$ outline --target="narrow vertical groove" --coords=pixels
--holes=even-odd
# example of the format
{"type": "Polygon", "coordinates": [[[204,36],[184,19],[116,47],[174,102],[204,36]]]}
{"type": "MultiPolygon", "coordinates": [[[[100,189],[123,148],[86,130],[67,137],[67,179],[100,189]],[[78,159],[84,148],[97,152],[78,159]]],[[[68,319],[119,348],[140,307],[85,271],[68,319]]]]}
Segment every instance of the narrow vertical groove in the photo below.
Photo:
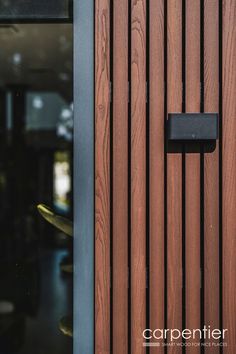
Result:
{"type": "MultiPolygon", "coordinates": [[[[164,118],[163,116],[164,124],[164,328],[168,328],[168,283],[167,285],[168,277],[168,263],[167,259],[168,255],[168,244],[167,240],[168,234],[168,228],[167,207],[167,133],[166,129],[167,113],[168,106],[167,101],[168,97],[167,88],[168,76],[168,72],[167,68],[168,66],[167,62],[168,56],[167,43],[168,23],[167,25],[168,11],[167,0],[165,0],[164,3],[164,44],[163,42],[164,48],[164,118]]],[[[167,346],[165,346],[164,353],[167,354],[167,346]]],[[[165,339],[165,345],[167,344],[167,339],[165,339]]]]}
{"type": "MultiPolygon", "coordinates": [[[[150,215],[149,209],[150,201],[150,172],[149,174],[150,166],[150,151],[149,146],[150,141],[149,137],[150,129],[150,120],[149,116],[150,110],[149,111],[150,102],[149,104],[150,96],[150,92],[149,69],[150,71],[149,62],[149,49],[150,45],[149,44],[150,28],[149,24],[150,20],[149,14],[150,6],[149,0],[146,0],[146,328],[150,328],[150,273],[149,275],[150,267],[150,260],[149,256],[150,242],[150,219],[149,215],[150,215]]],[[[146,354],[150,354],[150,349],[148,346],[146,349],[146,354]]]]}
{"type": "MultiPolygon", "coordinates": [[[[185,256],[186,252],[186,239],[185,220],[185,216],[186,208],[185,197],[186,175],[186,156],[185,145],[183,146],[182,161],[182,223],[183,227],[182,236],[182,267],[183,271],[182,282],[183,282],[182,289],[182,329],[183,331],[186,327],[186,275],[186,260],[185,256]]],[[[186,352],[186,348],[184,345],[182,351],[185,354],[186,352]]],[[[181,343],[185,344],[186,340],[183,338],[181,343]]]]}
{"type": "MultiPolygon", "coordinates": [[[[200,258],[201,270],[201,328],[203,328],[205,322],[204,309],[205,311],[204,296],[205,288],[204,284],[205,280],[204,263],[204,220],[204,206],[203,208],[204,202],[204,149],[202,145],[201,149],[200,162],[200,181],[201,195],[200,199],[201,209],[200,215],[201,219],[201,254],[200,258]]],[[[204,349],[204,340],[202,337],[201,342],[201,352],[202,354],[205,352],[204,349]]]]}
{"type": "MultiPolygon", "coordinates": [[[[205,265],[204,258],[205,260],[204,235],[204,183],[204,147],[202,144],[201,148],[200,161],[200,203],[201,207],[200,216],[201,223],[200,228],[200,237],[201,241],[200,250],[200,256],[201,278],[201,328],[203,328],[205,321],[205,305],[204,301],[205,285],[205,265]]],[[[204,0],[201,0],[200,19],[201,24],[200,27],[200,42],[201,40],[200,46],[201,66],[200,75],[201,87],[200,108],[200,112],[204,113],[204,0]]],[[[204,354],[204,339],[201,339],[201,354],[204,354]]]]}
{"type": "Polygon", "coordinates": [[[182,0],[182,112],[185,113],[186,111],[186,0],[182,0]]]}
{"type": "MultiPolygon", "coordinates": [[[[223,204],[222,197],[223,190],[222,181],[223,183],[222,174],[222,169],[223,165],[222,158],[222,69],[223,71],[222,64],[222,38],[223,34],[222,17],[222,1],[220,0],[218,5],[219,7],[219,170],[219,228],[219,327],[222,331],[223,327],[223,271],[222,267],[223,263],[223,232],[222,217],[223,219],[222,210],[222,202],[223,204]]],[[[223,347],[220,347],[220,354],[223,354],[223,347]]]]}
{"type": "MultiPolygon", "coordinates": [[[[186,259],[185,255],[186,249],[186,210],[185,197],[186,189],[185,191],[186,185],[186,171],[185,144],[183,145],[182,162],[182,329],[186,329],[186,259]]],[[[182,112],[185,113],[186,111],[186,31],[185,33],[186,25],[186,0],[182,0],[182,112]]],[[[184,345],[181,353],[186,354],[186,348],[184,345]]],[[[183,338],[182,341],[184,343],[187,341],[183,338]]]]}

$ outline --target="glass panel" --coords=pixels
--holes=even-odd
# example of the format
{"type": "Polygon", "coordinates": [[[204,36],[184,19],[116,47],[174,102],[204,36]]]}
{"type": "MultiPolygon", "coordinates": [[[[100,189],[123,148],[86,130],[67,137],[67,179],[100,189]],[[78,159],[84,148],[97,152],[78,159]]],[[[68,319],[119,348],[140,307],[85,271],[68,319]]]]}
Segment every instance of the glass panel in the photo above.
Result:
{"type": "Polygon", "coordinates": [[[52,18],[65,18],[65,19],[69,17],[69,12],[71,1],[69,0],[39,0],[41,1],[35,0],[0,0],[0,19],[12,19],[14,16],[14,19],[29,19],[52,18]]]}
{"type": "Polygon", "coordinates": [[[40,17],[46,14],[62,16],[68,7],[63,1],[12,1],[0,1],[0,16],[14,14],[11,25],[0,25],[0,203],[0,353],[9,354],[68,354],[72,353],[72,307],[73,279],[72,275],[73,253],[72,223],[73,207],[72,199],[73,191],[72,175],[73,170],[73,26],[69,23],[39,24],[14,24],[14,16],[29,15],[40,17]]]}

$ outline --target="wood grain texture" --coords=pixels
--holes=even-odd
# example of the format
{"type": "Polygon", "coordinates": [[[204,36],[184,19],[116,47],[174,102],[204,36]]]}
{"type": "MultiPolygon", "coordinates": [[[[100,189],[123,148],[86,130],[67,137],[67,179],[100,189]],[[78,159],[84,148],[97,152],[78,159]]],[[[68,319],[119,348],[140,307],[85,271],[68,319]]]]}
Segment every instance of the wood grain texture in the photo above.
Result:
{"type": "MultiPolygon", "coordinates": [[[[165,306],[164,295],[164,117],[164,38],[164,0],[151,0],[150,3],[150,130],[149,134],[150,140],[150,277],[150,328],[164,328],[164,310],[165,306]]],[[[164,353],[164,348],[160,347],[154,347],[149,349],[151,354],[160,354],[164,353]]]]}
{"type": "Polygon", "coordinates": [[[110,30],[109,26],[110,20],[110,4],[109,0],[96,0],[95,5],[95,17],[96,21],[95,26],[95,102],[95,196],[95,354],[106,354],[110,353],[110,107],[110,67],[109,63],[110,49],[110,30]]]}
{"type": "Polygon", "coordinates": [[[131,5],[131,86],[131,181],[131,354],[138,354],[145,353],[145,349],[142,345],[143,341],[142,337],[142,333],[146,326],[146,0],[132,0],[131,5]]]}
{"type": "Polygon", "coordinates": [[[119,354],[121,353],[128,354],[128,4],[127,0],[122,0],[118,1],[114,1],[114,12],[113,17],[114,21],[113,30],[113,110],[113,285],[113,354],[119,354]]]}
{"type": "Polygon", "coordinates": [[[236,259],[235,255],[236,249],[236,160],[235,156],[236,148],[236,2],[232,0],[225,0],[223,3],[223,328],[228,328],[228,333],[226,339],[228,345],[224,350],[224,354],[234,354],[236,349],[236,259]]]}
{"type": "MultiPolygon", "coordinates": [[[[205,319],[204,323],[212,328],[219,328],[219,151],[218,142],[214,153],[205,153],[204,158],[204,249],[205,256],[204,261],[204,267],[205,291],[204,295],[205,307],[205,319]]],[[[205,0],[204,3],[204,108],[205,112],[219,112],[219,23],[218,0],[205,0]]],[[[209,347],[205,349],[205,353],[219,353],[219,348],[215,347],[209,347]]]]}
{"type": "MultiPolygon", "coordinates": [[[[185,201],[186,205],[185,212],[185,221],[186,225],[185,240],[186,292],[186,328],[192,329],[197,328],[201,328],[200,321],[201,306],[200,295],[200,205],[200,154],[187,152],[185,156],[185,201]]],[[[188,0],[186,3],[186,112],[200,112],[200,0],[188,0]]],[[[193,354],[200,354],[200,347],[186,347],[186,353],[193,354]]],[[[189,341],[192,343],[199,343],[198,339],[189,341]]]]}
{"type": "MultiPolygon", "coordinates": [[[[168,153],[167,158],[167,249],[168,247],[167,274],[167,328],[171,329],[178,328],[182,328],[182,154],[178,153],[168,153]]],[[[169,0],[167,11],[167,26],[168,30],[167,35],[168,48],[167,59],[167,109],[169,113],[182,111],[182,1],[176,0],[169,0]]],[[[173,354],[182,353],[182,348],[177,346],[167,348],[168,352],[173,354]]]]}

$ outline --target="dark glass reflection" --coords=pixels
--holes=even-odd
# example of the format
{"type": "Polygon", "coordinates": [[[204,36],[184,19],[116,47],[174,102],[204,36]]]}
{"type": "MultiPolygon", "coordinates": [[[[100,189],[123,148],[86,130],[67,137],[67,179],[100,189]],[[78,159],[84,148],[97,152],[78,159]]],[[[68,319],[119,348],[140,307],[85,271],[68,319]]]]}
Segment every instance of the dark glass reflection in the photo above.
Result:
{"type": "Polygon", "coordinates": [[[72,24],[17,24],[0,27],[0,183],[0,347],[0,354],[48,354],[55,353],[59,354],[72,353],[72,339],[60,331],[60,319],[66,315],[72,316],[72,272],[66,267],[72,264],[73,239],[46,222],[38,212],[37,205],[43,203],[49,206],[52,210],[66,218],[72,219],[73,210],[72,199],[72,173],[73,113],[72,24]]]}
{"type": "Polygon", "coordinates": [[[37,18],[35,19],[44,18],[68,18],[69,14],[70,0],[39,0],[41,1],[35,0],[0,0],[0,18],[6,19],[8,18],[12,19],[12,17],[20,19],[21,18],[25,19],[28,18],[37,18]]]}

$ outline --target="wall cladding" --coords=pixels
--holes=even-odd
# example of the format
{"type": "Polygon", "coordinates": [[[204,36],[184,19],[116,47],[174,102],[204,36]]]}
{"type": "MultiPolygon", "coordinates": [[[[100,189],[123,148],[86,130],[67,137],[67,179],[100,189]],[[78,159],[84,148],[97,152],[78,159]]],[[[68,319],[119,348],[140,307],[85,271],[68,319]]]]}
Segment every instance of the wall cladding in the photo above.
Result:
{"type": "Polygon", "coordinates": [[[236,5],[235,1],[201,0],[96,0],[95,21],[95,153],[95,350],[96,354],[191,353],[215,353],[234,354],[236,347],[236,256],[236,159],[236,5]],[[200,143],[172,145],[167,143],[165,131],[167,115],[172,112],[218,112],[220,119],[220,138],[214,146],[200,143]],[[201,341],[195,340],[196,346],[183,348],[177,345],[164,348],[158,340],[150,348],[148,342],[143,344],[142,331],[146,328],[201,328],[205,325],[214,328],[228,328],[227,347],[219,348],[217,339],[208,347],[209,340],[201,341]]]}

